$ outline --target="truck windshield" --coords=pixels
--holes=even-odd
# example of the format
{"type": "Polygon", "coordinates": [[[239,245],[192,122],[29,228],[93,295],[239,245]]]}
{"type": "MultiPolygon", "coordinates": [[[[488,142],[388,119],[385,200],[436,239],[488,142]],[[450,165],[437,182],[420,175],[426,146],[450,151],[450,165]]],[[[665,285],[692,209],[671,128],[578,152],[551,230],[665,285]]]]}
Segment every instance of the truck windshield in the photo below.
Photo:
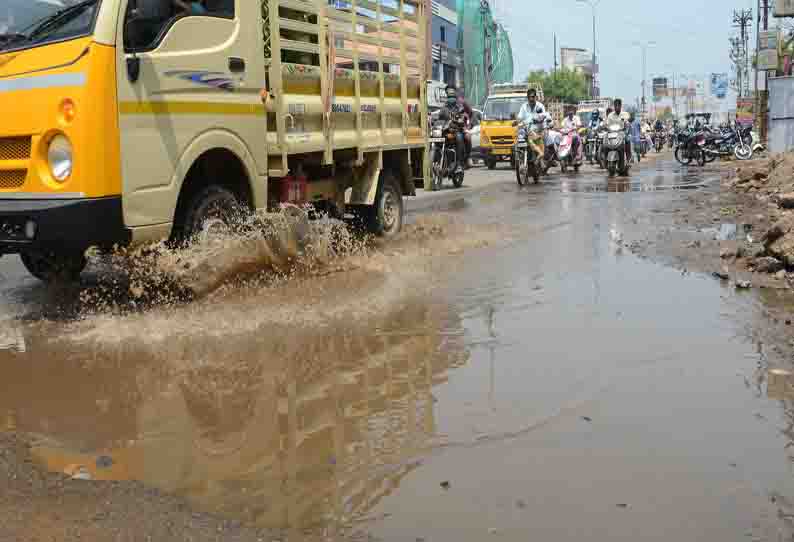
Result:
{"type": "Polygon", "coordinates": [[[31,47],[55,41],[60,41],[91,34],[101,0],[4,0],[0,5],[0,50],[18,49],[31,47]]]}
{"type": "Polygon", "coordinates": [[[523,97],[503,98],[489,98],[486,102],[484,112],[486,120],[510,120],[518,114],[523,104],[527,102],[527,98],[523,97]]]}

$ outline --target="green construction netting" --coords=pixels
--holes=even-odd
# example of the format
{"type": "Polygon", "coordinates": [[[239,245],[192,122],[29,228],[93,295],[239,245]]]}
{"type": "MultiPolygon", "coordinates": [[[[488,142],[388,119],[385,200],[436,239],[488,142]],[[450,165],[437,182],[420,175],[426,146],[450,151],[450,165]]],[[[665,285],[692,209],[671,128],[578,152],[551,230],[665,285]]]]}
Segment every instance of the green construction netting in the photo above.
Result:
{"type": "Polygon", "coordinates": [[[488,0],[456,0],[459,19],[458,48],[463,49],[464,63],[464,80],[466,99],[471,105],[482,105],[488,94],[488,84],[513,82],[513,57],[509,36],[503,27],[494,20],[488,0]],[[490,78],[488,74],[488,67],[490,67],[490,78]]]}

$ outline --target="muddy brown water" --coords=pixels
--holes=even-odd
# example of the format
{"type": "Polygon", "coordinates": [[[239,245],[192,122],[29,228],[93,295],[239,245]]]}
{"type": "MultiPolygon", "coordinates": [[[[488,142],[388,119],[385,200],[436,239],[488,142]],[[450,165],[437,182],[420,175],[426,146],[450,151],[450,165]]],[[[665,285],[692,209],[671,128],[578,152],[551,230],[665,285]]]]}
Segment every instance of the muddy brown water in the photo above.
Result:
{"type": "MultiPolygon", "coordinates": [[[[225,293],[203,302],[124,316],[94,314],[72,322],[4,318],[0,346],[0,426],[32,435],[36,460],[50,469],[97,479],[137,480],[185,497],[198,509],[284,531],[281,540],[481,541],[485,539],[566,541],[791,540],[794,511],[794,379],[770,366],[765,347],[746,333],[743,296],[707,276],[682,273],[632,256],[620,244],[621,232],[636,226],[623,217],[654,205],[671,191],[567,190],[564,183],[609,187],[604,174],[590,174],[522,189],[505,183],[474,197],[453,216],[468,228],[408,239],[345,272],[225,293]],[[502,243],[489,236],[470,240],[500,222],[502,243]]],[[[707,180],[661,159],[630,182],[673,186],[707,180]]],[[[18,314],[37,297],[29,291],[10,295],[7,315],[18,314]]]]}

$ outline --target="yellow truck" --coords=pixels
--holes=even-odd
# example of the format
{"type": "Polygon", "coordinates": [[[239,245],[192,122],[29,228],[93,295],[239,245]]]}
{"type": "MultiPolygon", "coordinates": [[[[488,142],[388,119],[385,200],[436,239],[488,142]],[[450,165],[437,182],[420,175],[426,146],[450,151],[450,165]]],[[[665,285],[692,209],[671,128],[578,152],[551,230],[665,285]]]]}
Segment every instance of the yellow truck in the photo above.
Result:
{"type": "Polygon", "coordinates": [[[513,125],[513,121],[516,117],[523,104],[527,102],[527,90],[534,87],[538,92],[538,100],[542,102],[543,98],[542,88],[536,84],[495,84],[492,89],[484,105],[480,131],[480,152],[484,161],[489,169],[495,169],[499,161],[510,161],[512,168],[513,146],[515,142],[517,130],[513,125]]]}
{"type": "Polygon", "coordinates": [[[188,238],[239,207],[255,210],[309,202],[335,216],[355,214],[376,234],[390,237],[401,230],[404,196],[415,195],[415,180],[426,182],[425,167],[427,122],[425,92],[427,8],[424,0],[261,0],[4,0],[0,13],[0,209],[0,255],[18,253],[28,270],[37,278],[76,277],[84,267],[87,248],[188,238]]]}

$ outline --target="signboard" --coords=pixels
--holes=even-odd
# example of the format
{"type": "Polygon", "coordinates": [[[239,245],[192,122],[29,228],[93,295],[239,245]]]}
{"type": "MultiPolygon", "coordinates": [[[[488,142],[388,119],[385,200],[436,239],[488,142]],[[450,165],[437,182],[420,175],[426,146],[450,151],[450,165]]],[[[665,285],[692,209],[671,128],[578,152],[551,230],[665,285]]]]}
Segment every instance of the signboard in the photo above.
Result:
{"type": "Polygon", "coordinates": [[[774,3],[774,8],[773,17],[794,17],[794,0],[776,0],[774,3]]]}
{"type": "Polygon", "coordinates": [[[779,33],[777,29],[770,31],[759,31],[758,36],[759,41],[758,60],[758,69],[763,71],[766,70],[776,70],[778,66],[778,51],[779,33]]]}
{"type": "Polygon", "coordinates": [[[754,102],[752,99],[742,98],[737,99],[736,118],[736,122],[745,126],[753,124],[754,120],[754,102]]]}
{"type": "Polygon", "coordinates": [[[653,78],[652,82],[653,94],[654,98],[658,100],[660,97],[667,96],[668,82],[667,78],[663,77],[659,77],[657,78],[653,78]]]}
{"type": "Polygon", "coordinates": [[[726,98],[729,87],[729,78],[727,73],[711,73],[711,94],[713,97],[721,100],[726,98]]]}

